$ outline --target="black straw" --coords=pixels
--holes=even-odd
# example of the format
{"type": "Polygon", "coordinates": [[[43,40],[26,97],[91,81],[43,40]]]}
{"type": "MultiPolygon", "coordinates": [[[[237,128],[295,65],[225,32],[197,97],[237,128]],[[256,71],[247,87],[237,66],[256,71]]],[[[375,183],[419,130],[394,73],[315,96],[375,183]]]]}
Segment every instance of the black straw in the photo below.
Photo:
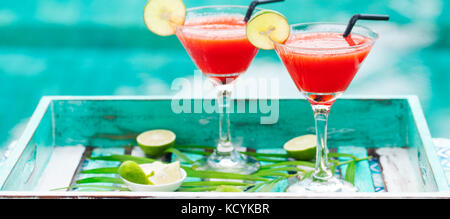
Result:
{"type": "Polygon", "coordinates": [[[387,15],[380,15],[362,14],[355,14],[350,20],[347,26],[343,36],[346,37],[350,34],[354,26],[358,20],[389,20],[389,16],[387,15]]]}
{"type": "Polygon", "coordinates": [[[250,3],[252,4],[250,4],[245,17],[244,20],[244,22],[248,22],[250,20],[251,16],[257,5],[271,3],[277,2],[281,2],[285,0],[255,0],[250,3]]]}

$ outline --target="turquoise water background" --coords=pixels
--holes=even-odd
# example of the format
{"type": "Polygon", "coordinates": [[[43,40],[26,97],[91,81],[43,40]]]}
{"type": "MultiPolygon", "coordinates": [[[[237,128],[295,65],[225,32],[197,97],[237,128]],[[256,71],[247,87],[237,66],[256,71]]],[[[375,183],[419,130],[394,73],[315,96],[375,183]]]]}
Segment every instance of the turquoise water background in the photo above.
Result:
{"type": "MultiPolygon", "coordinates": [[[[19,136],[42,95],[156,95],[177,93],[170,87],[175,78],[192,77],[195,67],[176,37],[158,37],[147,31],[142,20],[142,10],[146,0],[1,0],[0,5],[0,144],[4,148],[19,136]]],[[[390,14],[391,22],[374,22],[362,21],[361,24],[371,27],[380,34],[380,38],[346,94],[389,95],[419,95],[433,137],[450,137],[450,64],[450,1],[442,0],[338,0],[286,0],[286,2],[262,6],[280,11],[289,19],[290,23],[320,21],[347,22],[353,13],[369,13],[390,14]]],[[[283,85],[280,92],[282,96],[300,96],[274,51],[260,51],[245,77],[255,77],[278,78],[283,85]]],[[[185,0],[186,7],[220,4],[247,5],[249,1],[235,0],[185,0]]]]}

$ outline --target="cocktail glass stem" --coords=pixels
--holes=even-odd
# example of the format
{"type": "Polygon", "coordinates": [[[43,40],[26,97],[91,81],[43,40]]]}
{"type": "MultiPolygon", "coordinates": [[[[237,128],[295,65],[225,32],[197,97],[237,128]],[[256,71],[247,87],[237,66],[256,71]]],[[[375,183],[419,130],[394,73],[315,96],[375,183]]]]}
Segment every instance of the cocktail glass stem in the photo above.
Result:
{"type": "Polygon", "coordinates": [[[229,153],[234,150],[234,148],[231,142],[230,125],[230,116],[229,116],[231,108],[231,90],[227,85],[223,85],[218,87],[219,92],[218,93],[218,99],[219,121],[219,142],[217,148],[217,153],[229,153]]]}
{"type": "Polygon", "coordinates": [[[317,145],[315,170],[313,176],[314,180],[319,181],[326,181],[330,179],[333,175],[329,167],[328,162],[327,134],[327,126],[329,111],[331,106],[327,105],[312,105],[313,110],[315,119],[316,132],[317,140],[317,145]]]}
{"type": "Polygon", "coordinates": [[[230,127],[230,113],[232,112],[231,85],[217,85],[218,91],[218,101],[217,99],[219,114],[219,141],[216,149],[212,154],[205,158],[198,160],[194,166],[196,169],[203,170],[210,170],[224,172],[228,172],[244,174],[250,174],[258,170],[260,166],[258,160],[238,152],[235,146],[231,141],[230,127]]]}

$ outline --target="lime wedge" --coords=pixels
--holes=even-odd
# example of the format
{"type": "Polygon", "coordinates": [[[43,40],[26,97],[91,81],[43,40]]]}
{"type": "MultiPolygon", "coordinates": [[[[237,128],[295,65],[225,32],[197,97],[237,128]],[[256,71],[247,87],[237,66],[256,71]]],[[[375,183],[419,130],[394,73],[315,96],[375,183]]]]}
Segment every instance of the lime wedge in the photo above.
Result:
{"type": "Polygon", "coordinates": [[[316,155],[316,144],[317,140],[316,135],[304,135],[292,139],[285,143],[284,148],[286,150],[290,157],[294,158],[298,160],[304,160],[306,161],[314,159],[316,155]]]}
{"type": "Polygon", "coordinates": [[[283,15],[278,12],[270,10],[262,10],[257,13],[251,18],[247,24],[246,31],[248,40],[256,47],[262,49],[269,50],[274,49],[274,41],[280,43],[284,43],[288,38],[290,34],[290,28],[289,24],[287,20],[283,15]]]}
{"type": "Polygon", "coordinates": [[[152,185],[153,183],[150,182],[145,173],[142,169],[136,162],[132,161],[124,161],[120,166],[118,170],[119,175],[124,179],[131,182],[135,183],[140,184],[152,185]]]}
{"type": "Polygon", "coordinates": [[[164,151],[174,145],[176,139],[176,135],[172,132],[168,130],[165,130],[159,129],[157,130],[152,130],[144,132],[137,136],[137,142],[140,147],[144,152],[146,155],[151,156],[158,156],[164,151]]]}
{"type": "Polygon", "coordinates": [[[161,36],[167,36],[175,34],[178,26],[182,26],[184,24],[186,16],[186,8],[182,0],[149,0],[144,8],[144,21],[148,29],[154,33],[161,36]]]}

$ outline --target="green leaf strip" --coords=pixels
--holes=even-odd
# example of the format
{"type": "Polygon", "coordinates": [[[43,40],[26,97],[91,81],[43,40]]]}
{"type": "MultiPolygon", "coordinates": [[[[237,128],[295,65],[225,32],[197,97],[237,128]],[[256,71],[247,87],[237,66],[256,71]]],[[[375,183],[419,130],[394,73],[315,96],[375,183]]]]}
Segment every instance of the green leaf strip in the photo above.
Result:
{"type": "Polygon", "coordinates": [[[315,167],[315,164],[313,162],[303,161],[285,161],[281,162],[268,165],[262,166],[261,165],[261,169],[265,169],[280,166],[302,166],[311,167],[315,167]]]}
{"type": "Polygon", "coordinates": [[[193,170],[194,169],[188,167],[182,166],[183,169],[187,172],[187,176],[190,177],[206,178],[227,179],[252,180],[250,181],[267,181],[268,179],[261,177],[252,175],[248,175],[232,173],[217,172],[213,171],[193,170]]]}
{"type": "Polygon", "coordinates": [[[285,159],[281,160],[280,159],[279,157],[278,159],[276,158],[274,159],[262,157],[253,157],[257,160],[263,162],[271,162],[275,163],[278,162],[285,161],[285,159]]]}
{"type": "Polygon", "coordinates": [[[267,183],[261,187],[258,191],[259,192],[271,192],[271,191],[277,183],[284,179],[288,178],[288,176],[284,177],[281,177],[274,180],[270,183],[267,183]]]}
{"type": "Polygon", "coordinates": [[[217,186],[206,186],[202,187],[197,187],[191,188],[193,187],[189,188],[181,187],[176,191],[181,192],[200,192],[215,191],[217,188],[217,186]]]}
{"type": "Polygon", "coordinates": [[[243,154],[250,155],[248,156],[261,157],[270,157],[283,158],[287,158],[290,157],[286,154],[267,153],[248,152],[240,152],[243,154]]]}
{"type": "Polygon", "coordinates": [[[356,160],[359,158],[357,157],[356,156],[351,154],[337,153],[329,153],[328,156],[330,158],[346,157],[350,158],[354,160],[356,160]]]}
{"type": "Polygon", "coordinates": [[[191,164],[191,165],[195,163],[195,162],[190,159],[185,155],[178,150],[174,148],[170,148],[165,151],[166,152],[170,152],[174,154],[180,159],[185,162],[191,164]]]}
{"type": "Polygon", "coordinates": [[[181,152],[191,154],[203,155],[206,156],[211,154],[213,153],[205,151],[197,150],[188,150],[182,149],[181,152]]]}
{"type": "Polygon", "coordinates": [[[81,171],[81,173],[88,174],[117,174],[118,172],[119,167],[107,167],[105,168],[100,168],[85,170],[81,171]]]}
{"type": "Polygon", "coordinates": [[[359,158],[355,160],[351,160],[342,162],[338,162],[337,161],[336,166],[339,166],[352,163],[353,162],[357,162],[365,160],[369,160],[373,157],[371,156],[367,156],[369,157],[359,158]]]}
{"type": "MultiPolygon", "coordinates": [[[[288,155],[286,154],[265,153],[250,152],[240,152],[240,153],[251,156],[255,157],[257,159],[262,159],[266,157],[279,158],[288,158],[288,155]]],[[[178,148],[182,151],[181,152],[193,154],[204,155],[206,156],[211,154],[211,152],[209,152],[201,150],[197,150],[182,148],[178,148]]],[[[275,162],[280,160],[267,160],[270,162],[275,162]]]]}
{"type": "Polygon", "coordinates": [[[130,155],[109,155],[111,156],[106,156],[90,157],[87,159],[95,160],[114,161],[118,161],[122,162],[127,161],[134,161],[139,164],[150,163],[157,161],[155,159],[143,157],[138,157],[130,155]]]}
{"type": "Polygon", "coordinates": [[[184,187],[188,187],[205,186],[216,186],[222,185],[241,186],[249,186],[253,185],[253,184],[241,182],[220,181],[200,181],[196,182],[185,182],[180,186],[184,187]]]}
{"type": "Polygon", "coordinates": [[[78,184],[95,183],[108,183],[121,184],[125,183],[119,178],[111,177],[91,177],[87,178],[81,179],[75,182],[78,184]]]}
{"type": "Polygon", "coordinates": [[[258,176],[273,177],[278,176],[285,177],[290,175],[288,173],[280,172],[272,171],[270,172],[266,172],[253,174],[253,175],[258,176]]]}
{"type": "Polygon", "coordinates": [[[314,171],[309,171],[305,173],[301,176],[301,180],[299,181],[301,181],[308,178],[312,177],[312,176],[314,173],[314,171]]]}
{"type": "Polygon", "coordinates": [[[348,182],[352,183],[354,185],[355,180],[356,166],[357,168],[356,162],[352,162],[348,164],[346,171],[345,177],[344,179],[348,182]]]}
{"type": "MultiPolygon", "coordinates": [[[[99,189],[119,190],[120,191],[131,191],[128,188],[115,186],[110,186],[92,185],[74,185],[74,186],[59,188],[50,190],[50,191],[65,190],[76,188],[80,188],[99,189]]],[[[103,190],[97,190],[100,191],[105,191],[103,190]]]]}
{"type": "Polygon", "coordinates": [[[209,149],[213,150],[217,147],[212,146],[196,145],[175,145],[174,147],[178,149],[209,149]]]}
{"type": "Polygon", "coordinates": [[[259,170],[259,171],[253,174],[254,175],[258,175],[264,173],[272,172],[283,171],[289,171],[302,172],[306,172],[305,170],[300,168],[288,166],[289,167],[282,167],[266,169],[259,170]]]}

